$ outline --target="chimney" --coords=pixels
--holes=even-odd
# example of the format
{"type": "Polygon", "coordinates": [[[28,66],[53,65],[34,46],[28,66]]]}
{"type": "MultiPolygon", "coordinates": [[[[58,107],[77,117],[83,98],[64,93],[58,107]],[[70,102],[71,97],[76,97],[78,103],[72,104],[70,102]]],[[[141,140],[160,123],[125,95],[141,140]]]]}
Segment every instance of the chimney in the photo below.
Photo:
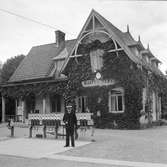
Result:
{"type": "Polygon", "coordinates": [[[58,47],[65,42],[65,33],[59,30],[57,30],[56,32],[55,30],[56,38],[56,43],[58,47]]]}

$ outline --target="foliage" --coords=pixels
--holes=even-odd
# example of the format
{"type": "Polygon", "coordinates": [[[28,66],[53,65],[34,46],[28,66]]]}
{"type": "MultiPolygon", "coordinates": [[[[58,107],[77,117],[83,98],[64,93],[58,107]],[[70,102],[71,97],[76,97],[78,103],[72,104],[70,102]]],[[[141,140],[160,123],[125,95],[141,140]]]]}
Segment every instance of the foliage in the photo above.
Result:
{"type": "Polygon", "coordinates": [[[114,40],[109,40],[103,43],[98,40],[95,40],[95,41],[85,44],[80,44],[78,48],[78,50],[79,54],[83,54],[88,53],[89,55],[90,51],[92,51],[97,49],[101,49],[105,51],[112,49],[115,49],[116,47],[113,41],[114,40]]]}
{"type": "Polygon", "coordinates": [[[48,83],[41,83],[22,85],[6,87],[5,86],[2,90],[1,88],[2,95],[6,97],[10,97],[17,98],[22,97],[23,99],[31,94],[39,95],[44,96],[48,94],[54,94],[52,93],[61,94],[59,95],[63,94],[66,83],[66,81],[60,81],[62,82],[48,83]]]}
{"type": "Polygon", "coordinates": [[[0,68],[0,84],[2,81],[2,70],[0,68]]]}
{"type": "Polygon", "coordinates": [[[60,94],[64,96],[66,102],[71,101],[74,103],[76,96],[83,95],[88,95],[88,106],[91,112],[96,112],[97,100],[99,96],[102,99],[101,106],[103,108],[102,117],[103,127],[113,127],[113,121],[117,126],[117,128],[139,128],[139,119],[141,114],[142,104],[142,89],[148,85],[149,91],[156,90],[161,93],[162,101],[167,102],[167,82],[165,78],[152,73],[148,75],[147,71],[144,69],[142,70],[133,62],[129,58],[124,51],[110,52],[107,51],[114,47],[112,41],[108,41],[103,43],[97,40],[93,42],[88,44],[80,45],[78,51],[84,55],[82,57],[74,58],[70,58],[64,73],[68,78],[68,80],[55,83],[45,83],[33,84],[18,86],[4,88],[1,93],[6,96],[19,97],[25,97],[32,93],[39,95],[44,95],[52,93],[60,94]],[[117,83],[114,85],[97,87],[84,88],[82,85],[82,81],[89,80],[93,80],[95,77],[95,73],[91,71],[91,66],[89,53],[93,50],[99,49],[99,48],[104,50],[103,61],[103,68],[99,71],[102,75],[102,79],[114,79],[117,83]],[[116,87],[123,87],[124,89],[125,109],[124,113],[117,114],[109,113],[108,104],[108,92],[116,87]]]}
{"type": "Polygon", "coordinates": [[[139,126],[139,122],[140,114],[142,107],[142,88],[144,88],[146,84],[146,76],[144,72],[133,63],[123,51],[121,51],[116,54],[117,53],[106,53],[106,55],[104,55],[104,65],[103,72],[104,78],[112,78],[119,82],[119,85],[124,88],[125,93],[124,97],[125,101],[125,123],[128,128],[136,128],[139,126]]]}
{"type": "MultiPolygon", "coordinates": [[[[108,119],[108,121],[114,118],[117,120],[117,123],[120,123],[122,127],[134,128],[138,128],[139,124],[140,111],[142,108],[142,89],[146,82],[146,78],[144,74],[128,57],[123,51],[116,53],[110,53],[103,47],[104,50],[106,50],[104,56],[104,67],[101,71],[103,79],[111,78],[118,82],[113,86],[87,88],[83,88],[81,84],[82,81],[95,78],[95,74],[91,70],[90,60],[90,56],[88,55],[78,58],[76,62],[75,59],[71,59],[66,69],[66,75],[68,75],[69,80],[67,86],[68,94],[68,98],[74,98],[76,94],[84,93],[88,95],[89,102],[88,103],[90,110],[95,112],[95,108],[97,103],[97,99],[100,95],[102,99],[103,113],[102,117],[105,123],[108,119]],[[124,88],[125,92],[125,113],[116,115],[114,114],[108,113],[108,91],[115,87],[120,86],[124,88]],[[70,97],[70,92],[75,90],[75,95],[70,97]],[[120,122],[121,117],[125,121],[127,122],[120,122]]],[[[92,45],[92,50],[99,48],[100,42],[95,41],[92,45]]],[[[90,43],[86,51],[91,51],[90,43]]],[[[86,47],[84,45],[84,50],[86,47]]]]}
{"type": "Polygon", "coordinates": [[[75,58],[69,60],[71,61],[68,64],[66,69],[67,71],[65,72],[68,77],[68,81],[65,89],[64,96],[66,100],[67,101],[73,99],[78,91],[82,88],[82,86],[81,82],[88,79],[92,78],[93,74],[91,71],[90,60],[87,56],[82,56],[84,57],[81,57],[76,60],[75,58]]]}
{"type": "Polygon", "coordinates": [[[152,90],[157,90],[159,92],[159,96],[161,97],[162,114],[162,118],[167,118],[167,78],[163,75],[157,75],[153,73],[150,73],[148,77],[149,83],[148,81],[149,85],[149,92],[154,91],[152,90]]]}
{"type": "Polygon", "coordinates": [[[2,74],[1,72],[2,81],[3,83],[8,81],[11,76],[14,72],[20,63],[24,58],[26,56],[22,55],[18,55],[18,56],[13,57],[7,60],[4,64],[2,68],[2,74]]]}

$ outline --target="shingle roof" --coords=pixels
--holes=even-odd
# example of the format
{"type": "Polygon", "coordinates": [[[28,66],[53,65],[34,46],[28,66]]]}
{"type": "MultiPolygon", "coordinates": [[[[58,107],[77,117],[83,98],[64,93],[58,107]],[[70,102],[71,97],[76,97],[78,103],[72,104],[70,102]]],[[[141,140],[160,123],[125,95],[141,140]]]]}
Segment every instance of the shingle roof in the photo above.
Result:
{"type": "Polygon", "coordinates": [[[135,41],[129,32],[125,32],[121,34],[122,38],[127,45],[128,46],[134,45],[137,44],[137,41],[135,41]]]}
{"type": "MultiPolygon", "coordinates": [[[[102,22],[105,28],[106,26],[106,29],[119,44],[124,50],[131,60],[138,64],[140,64],[147,68],[148,68],[152,71],[158,74],[162,74],[160,70],[157,68],[152,67],[151,65],[143,61],[142,58],[138,57],[139,56],[134,55],[130,47],[135,46],[136,48],[136,46],[142,49],[143,50],[145,49],[141,41],[135,41],[134,39],[129,32],[123,32],[116,27],[110,22],[97,12],[94,10],[92,10],[86,22],[89,22],[88,21],[93,15],[100,20],[101,24],[102,22]]],[[[67,57],[63,66],[62,71],[64,70],[67,64],[70,57],[67,57]]],[[[85,24],[77,38],[76,42],[77,44],[77,41],[80,37],[82,34],[82,30],[83,32],[85,25],[86,27],[86,23],[85,24]]],[[[67,55],[70,56],[70,55],[71,54],[67,55]]],[[[151,52],[150,53],[151,55],[151,52]]]]}
{"type": "MultiPolygon", "coordinates": [[[[9,81],[10,82],[25,81],[25,80],[46,78],[52,76],[53,76],[54,68],[54,60],[60,59],[64,59],[65,62],[62,69],[63,70],[67,63],[70,55],[69,53],[72,53],[74,47],[77,42],[77,38],[73,40],[69,40],[65,41],[65,45],[59,46],[58,48],[56,43],[49,44],[38,46],[32,48],[29,53],[24,59],[11,77],[9,81]]],[[[123,32],[121,31],[111,23],[98,13],[93,10],[88,18],[93,14],[98,17],[98,18],[107,28],[108,32],[112,35],[123,48],[127,54],[135,63],[140,64],[159,74],[161,73],[159,69],[152,68],[152,67],[137,56],[134,55],[131,50],[130,46],[139,46],[144,49],[143,44],[139,41],[135,41],[129,32],[123,32]]]]}
{"type": "Polygon", "coordinates": [[[138,64],[141,64],[140,59],[132,53],[128,46],[130,41],[130,43],[134,43],[135,42],[133,38],[129,35],[131,34],[125,33],[124,33],[116,27],[110,22],[98,13],[96,11],[92,11],[95,12],[95,16],[96,14],[101,21],[102,22],[105,24],[108,29],[109,33],[111,33],[112,36],[116,38],[114,39],[117,39],[117,41],[123,48],[131,60],[138,64]]]}
{"type": "Polygon", "coordinates": [[[49,74],[51,70],[53,62],[53,58],[59,55],[60,52],[65,48],[68,50],[66,51],[70,51],[75,40],[69,40],[65,41],[65,46],[63,45],[59,47],[57,47],[56,43],[49,44],[37,46],[33,47],[28,54],[21,63],[9,80],[9,82],[14,82],[28,80],[33,79],[44,78],[48,77],[49,74]]]}

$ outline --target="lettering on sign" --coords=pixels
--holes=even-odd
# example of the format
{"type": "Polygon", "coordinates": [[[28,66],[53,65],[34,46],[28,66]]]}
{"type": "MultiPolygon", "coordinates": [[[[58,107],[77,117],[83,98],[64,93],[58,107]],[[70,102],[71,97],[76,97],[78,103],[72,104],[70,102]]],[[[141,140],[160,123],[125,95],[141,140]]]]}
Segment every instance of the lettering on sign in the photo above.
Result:
{"type": "Polygon", "coordinates": [[[115,81],[111,79],[107,79],[109,80],[90,80],[82,81],[82,86],[84,87],[88,87],[101,86],[105,86],[114,85],[115,83],[115,81]]]}

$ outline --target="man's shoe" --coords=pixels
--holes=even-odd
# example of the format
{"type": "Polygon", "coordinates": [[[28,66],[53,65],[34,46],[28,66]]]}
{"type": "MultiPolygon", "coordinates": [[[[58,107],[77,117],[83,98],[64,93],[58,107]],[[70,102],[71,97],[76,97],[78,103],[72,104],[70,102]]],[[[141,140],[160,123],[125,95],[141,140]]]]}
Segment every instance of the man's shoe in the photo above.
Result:
{"type": "Polygon", "coordinates": [[[69,145],[65,145],[64,147],[69,147],[69,145]]]}
{"type": "Polygon", "coordinates": [[[75,147],[75,145],[72,145],[72,147],[75,147]]]}

